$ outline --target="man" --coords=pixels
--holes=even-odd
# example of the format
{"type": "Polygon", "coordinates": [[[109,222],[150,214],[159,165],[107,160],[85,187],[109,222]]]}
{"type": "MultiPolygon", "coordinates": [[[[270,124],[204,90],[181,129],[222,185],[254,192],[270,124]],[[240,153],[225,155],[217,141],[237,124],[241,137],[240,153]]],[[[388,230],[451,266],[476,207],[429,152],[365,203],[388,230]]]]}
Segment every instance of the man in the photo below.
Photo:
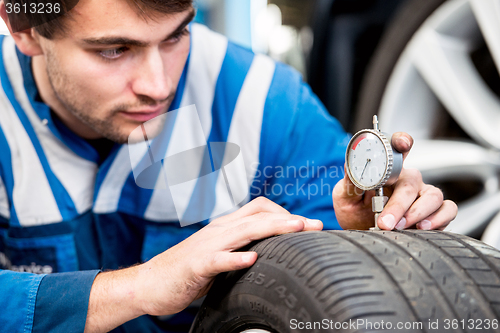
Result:
{"type": "MultiPolygon", "coordinates": [[[[0,271],[0,325],[6,331],[73,331],[102,332],[114,329],[125,331],[174,331],[185,311],[165,322],[156,317],[177,314],[206,293],[217,273],[250,267],[256,261],[256,253],[235,251],[252,241],[283,233],[323,229],[322,220],[327,228],[366,228],[373,224],[369,193],[359,193],[341,172],[331,174],[330,170],[342,170],[347,136],[335,120],[331,119],[309,89],[294,71],[261,55],[255,55],[234,45],[203,27],[189,24],[194,15],[191,0],[82,0],[67,15],[31,29],[13,32],[5,1],[0,2],[0,13],[13,35],[1,39],[0,94],[0,263],[6,270],[0,271]],[[143,123],[168,111],[192,104],[196,105],[206,142],[234,142],[239,145],[251,176],[252,198],[259,197],[232,213],[216,219],[203,228],[201,223],[180,229],[172,203],[165,199],[166,191],[141,189],[135,183],[125,143],[130,133],[143,123]],[[279,174],[283,166],[314,170],[313,165],[329,167],[328,172],[309,173],[305,177],[279,174]],[[333,188],[334,214],[329,193],[312,195],[303,190],[311,184],[333,188]],[[276,185],[283,189],[296,188],[293,193],[266,191],[276,185]]],[[[456,205],[444,200],[440,190],[423,183],[417,171],[404,170],[378,223],[385,230],[409,228],[443,229],[456,216],[456,205]]],[[[175,148],[196,135],[190,126],[174,125],[169,145],[175,148]]],[[[393,136],[393,144],[407,155],[413,143],[410,136],[400,133],[393,136]]],[[[207,193],[205,201],[188,201],[188,211],[209,203],[214,210],[217,191],[207,193]]]]}

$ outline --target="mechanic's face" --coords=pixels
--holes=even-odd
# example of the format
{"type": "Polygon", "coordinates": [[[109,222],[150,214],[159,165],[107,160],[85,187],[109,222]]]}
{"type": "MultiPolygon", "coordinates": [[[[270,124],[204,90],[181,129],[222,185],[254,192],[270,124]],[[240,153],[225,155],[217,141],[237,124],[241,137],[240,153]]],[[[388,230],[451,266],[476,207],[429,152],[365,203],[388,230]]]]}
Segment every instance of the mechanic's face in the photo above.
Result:
{"type": "Polygon", "coordinates": [[[67,20],[67,33],[61,38],[50,40],[42,39],[41,43],[44,54],[47,76],[59,107],[57,110],[63,120],[69,116],[98,135],[125,144],[131,131],[144,122],[166,112],[172,101],[189,52],[190,43],[187,26],[193,15],[192,9],[182,13],[167,15],[159,14],[153,20],[141,18],[126,0],[82,0],[72,11],[72,19],[67,20]]]}

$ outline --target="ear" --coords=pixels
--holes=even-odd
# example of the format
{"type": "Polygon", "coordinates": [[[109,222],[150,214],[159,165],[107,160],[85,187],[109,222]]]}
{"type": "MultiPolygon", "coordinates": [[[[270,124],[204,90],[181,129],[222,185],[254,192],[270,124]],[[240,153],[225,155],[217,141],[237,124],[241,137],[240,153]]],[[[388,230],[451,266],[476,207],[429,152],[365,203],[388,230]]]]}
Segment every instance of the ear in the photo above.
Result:
{"type": "Polygon", "coordinates": [[[8,15],[7,14],[5,5],[4,1],[0,0],[0,16],[4,21],[7,27],[17,46],[21,52],[28,56],[34,56],[43,54],[43,52],[38,41],[35,37],[35,33],[33,28],[18,32],[14,33],[13,32],[8,15]]]}

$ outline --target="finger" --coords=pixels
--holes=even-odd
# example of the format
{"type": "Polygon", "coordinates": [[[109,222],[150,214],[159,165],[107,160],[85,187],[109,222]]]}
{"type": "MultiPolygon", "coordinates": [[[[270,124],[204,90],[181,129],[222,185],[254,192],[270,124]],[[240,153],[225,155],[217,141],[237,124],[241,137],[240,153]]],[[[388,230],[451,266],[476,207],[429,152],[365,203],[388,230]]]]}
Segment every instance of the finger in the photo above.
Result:
{"type": "Polygon", "coordinates": [[[396,229],[401,230],[404,228],[407,228],[423,220],[434,213],[442,206],[443,202],[443,194],[441,190],[433,186],[429,185],[424,185],[423,189],[419,193],[419,197],[411,206],[404,216],[407,221],[405,225],[396,225],[396,229]]]}
{"type": "Polygon", "coordinates": [[[221,224],[229,222],[259,213],[264,212],[282,214],[290,214],[286,209],[270,200],[264,197],[257,197],[239,209],[237,211],[217,219],[212,222],[214,224],[221,224]]]}
{"type": "Polygon", "coordinates": [[[258,214],[251,217],[257,217],[265,214],[265,220],[270,221],[282,220],[291,221],[302,221],[304,224],[304,229],[301,231],[313,231],[322,230],[323,224],[321,220],[315,219],[310,219],[299,215],[289,214],[283,214],[263,213],[258,214]]]}
{"type": "Polygon", "coordinates": [[[393,230],[399,222],[404,223],[404,221],[401,221],[407,211],[411,206],[417,197],[423,183],[420,172],[415,169],[404,169],[398,181],[395,186],[394,191],[387,204],[377,221],[378,226],[382,229],[387,230],[393,230]]]}
{"type": "Polygon", "coordinates": [[[240,224],[224,232],[217,241],[221,250],[236,250],[254,241],[281,234],[303,231],[305,226],[304,222],[301,220],[276,220],[272,221],[266,220],[259,220],[255,221],[251,221],[240,224]]]}
{"type": "Polygon", "coordinates": [[[288,221],[291,220],[299,220],[303,222],[306,230],[321,230],[322,226],[322,222],[319,220],[311,219],[298,215],[288,213],[284,214],[271,213],[267,212],[262,212],[249,216],[244,217],[236,221],[232,221],[231,224],[233,225],[245,223],[259,220],[272,222],[278,220],[288,221]]]}
{"type": "Polygon", "coordinates": [[[323,223],[321,220],[315,219],[306,219],[306,222],[303,231],[319,231],[323,230],[323,223]]]}
{"type": "Polygon", "coordinates": [[[405,159],[411,149],[413,145],[414,140],[413,139],[409,134],[402,132],[398,132],[393,134],[391,141],[393,147],[398,151],[402,153],[403,153],[403,159],[405,159]]]}
{"type": "Polygon", "coordinates": [[[233,252],[222,251],[212,254],[211,257],[205,263],[205,271],[202,275],[206,277],[211,277],[215,276],[220,273],[225,272],[242,269],[249,267],[254,264],[258,257],[257,253],[252,251],[246,252],[233,252]]]}
{"type": "Polygon", "coordinates": [[[456,216],[458,210],[457,206],[454,202],[449,200],[445,200],[439,209],[433,214],[428,217],[424,220],[416,224],[417,229],[426,230],[432,230],[436,229],[441,230],[445,229],[456,216]]]}
{"type": "Polygon", "coordinates": [[[264,197],[257,197],[249,203],[244,206],[237,211],[232,214],[233,218],[239,218],[252,215],[263,212],[279,214],[290,214],[286,209],[270,200],[264,197]]]}

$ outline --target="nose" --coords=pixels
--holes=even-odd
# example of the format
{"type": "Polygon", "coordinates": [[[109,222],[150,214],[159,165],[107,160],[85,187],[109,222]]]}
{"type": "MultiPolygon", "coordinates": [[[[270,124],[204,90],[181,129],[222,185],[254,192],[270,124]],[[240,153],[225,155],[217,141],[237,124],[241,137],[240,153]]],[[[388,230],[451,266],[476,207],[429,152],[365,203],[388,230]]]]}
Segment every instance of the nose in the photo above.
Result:
{"type": "Polygon", "coordinates": [[[136,70],[136,75],[132,85],[132,88],[135,94],[141,96],[146,96],[156,101],[160,102],[168,98],[172,89],[172,80],[167,72],[166,67],[160,52],[157,48],[146,53],[136,70]]]}

